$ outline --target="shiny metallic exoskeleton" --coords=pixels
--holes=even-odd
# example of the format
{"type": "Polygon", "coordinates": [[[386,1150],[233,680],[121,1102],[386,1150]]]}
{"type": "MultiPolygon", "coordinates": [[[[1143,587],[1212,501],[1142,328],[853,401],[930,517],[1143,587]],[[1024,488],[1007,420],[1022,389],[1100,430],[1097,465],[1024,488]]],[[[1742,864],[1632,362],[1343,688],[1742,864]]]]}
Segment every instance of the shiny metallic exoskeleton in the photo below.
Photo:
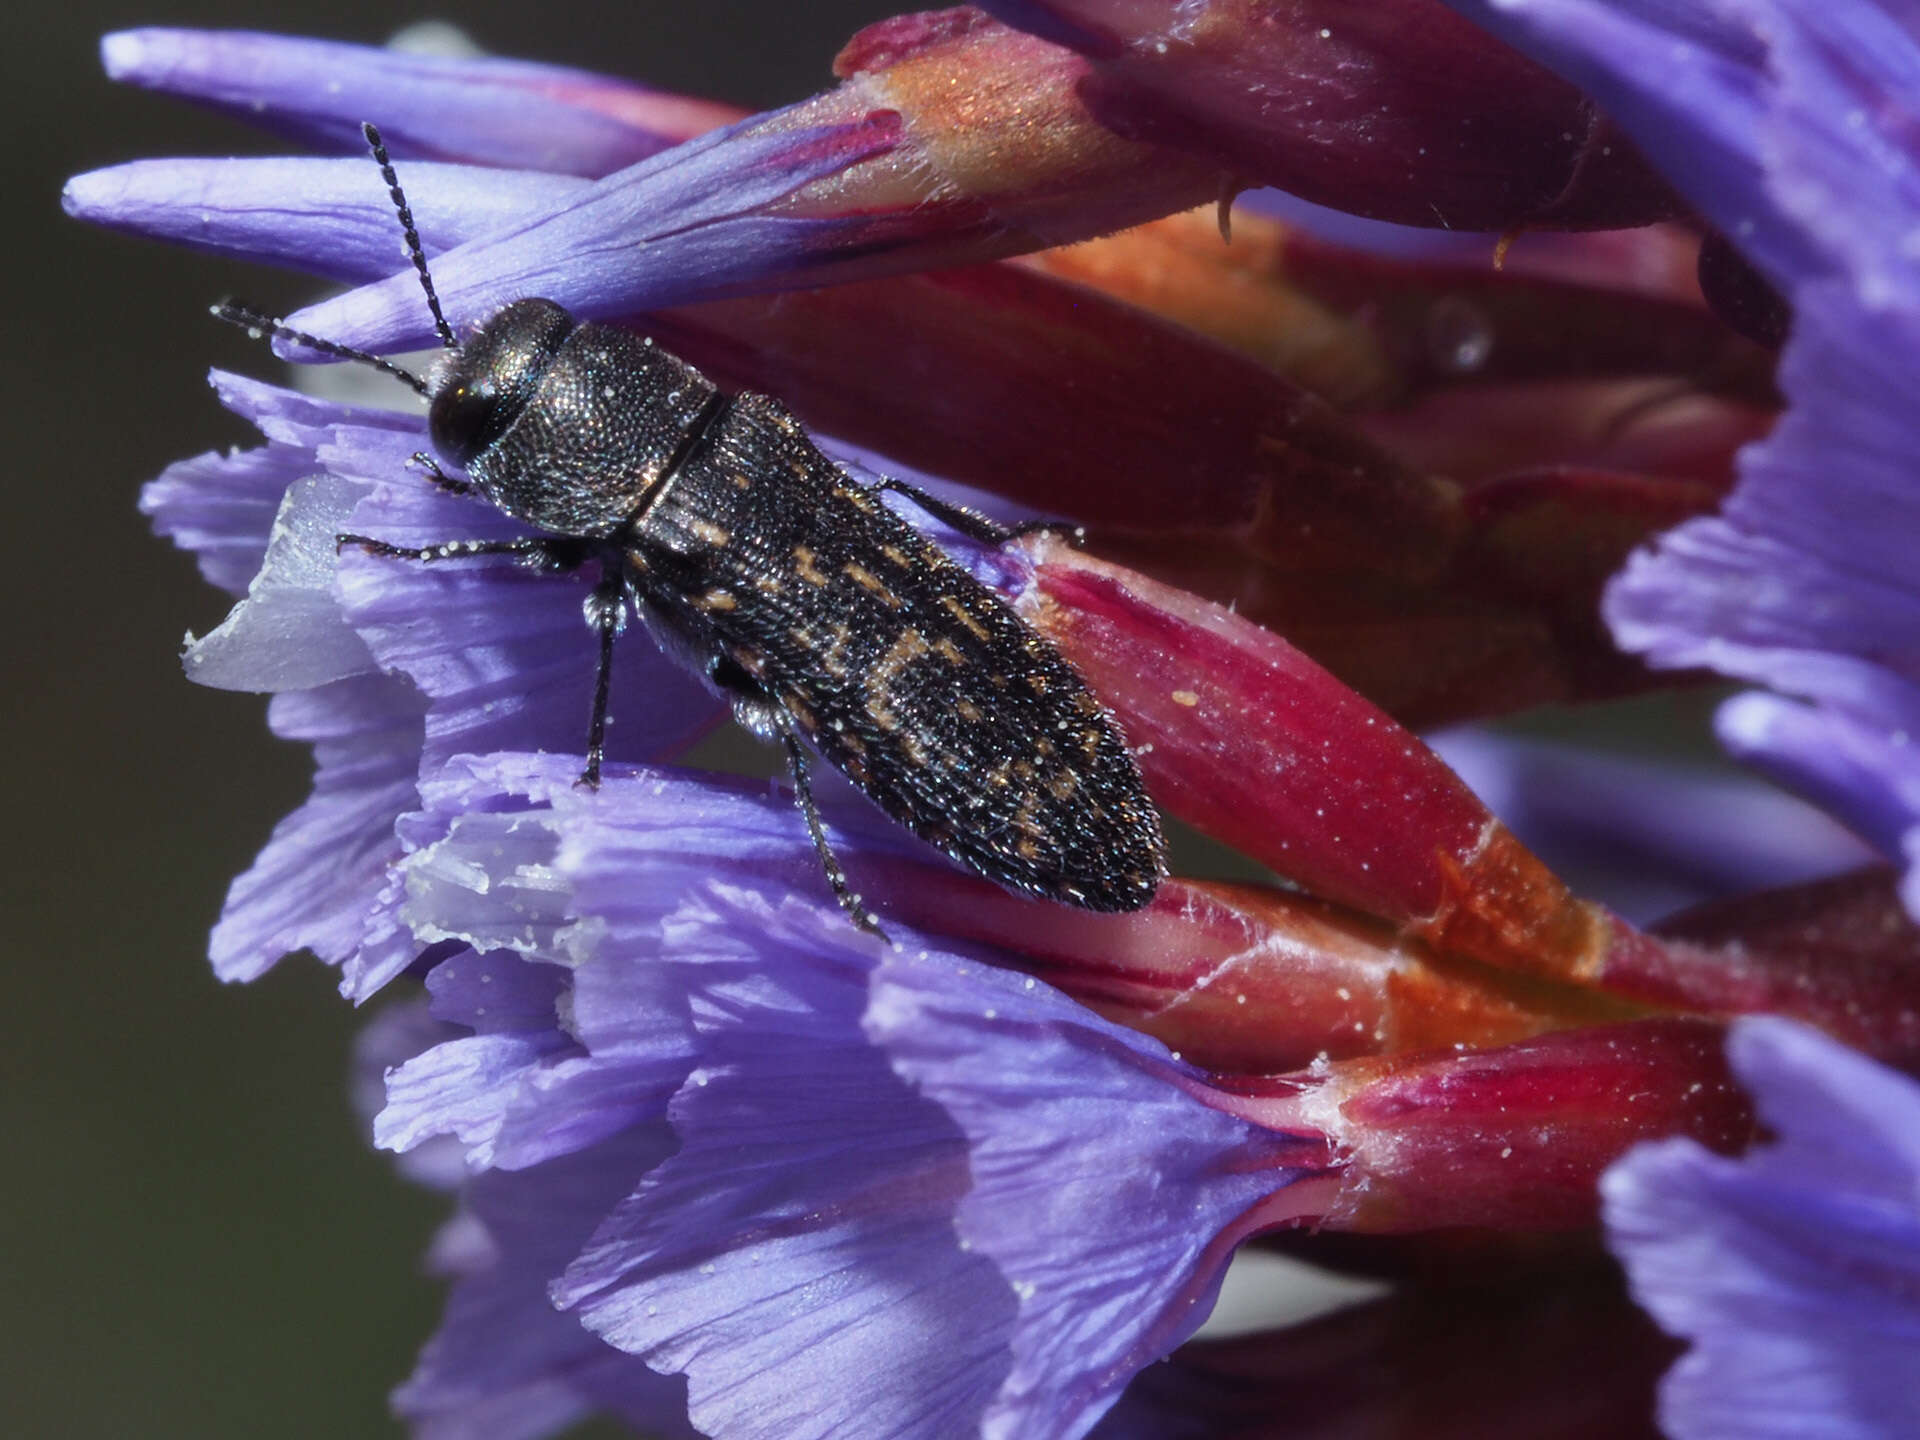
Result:
{"type": "Polygon", "coordinates": [[[229,305],[215,313],[387,369],[427,395],[433,447],[455,476],[426,455],[415,457],[441,487],[484,499],[542,533],[517,541],[461,541],[404,549],[364,535],[339,538],[377,553],[427,562],[503,553],[552,571],[597,570],[587,613],[601,643],[584,780],[598,783],[613,644],[631,610],[727,695],[743,724],[786,748],[804,818],[837,897],[858,925],[877,929],[828,849],[807,781],[807,745],[841,770],[884,812],[968,867],[1014,891],[1102,911],[1133,911],[1149,902],[1164,871],[1160,823],[1119,730],[1062,655],[995,594],[879,500],[877,488],[902,488],[943,521],[994,544],[1020,533],[892,482],[863,487],[827,458],[778,399],[725,394],[687,363],[625,329],[578,321],[551,300],[513,301],[460,343],[442,315],[410,215],[376,130],[367,135],[391,191],[447,355],[427,380],[229,305]]]}

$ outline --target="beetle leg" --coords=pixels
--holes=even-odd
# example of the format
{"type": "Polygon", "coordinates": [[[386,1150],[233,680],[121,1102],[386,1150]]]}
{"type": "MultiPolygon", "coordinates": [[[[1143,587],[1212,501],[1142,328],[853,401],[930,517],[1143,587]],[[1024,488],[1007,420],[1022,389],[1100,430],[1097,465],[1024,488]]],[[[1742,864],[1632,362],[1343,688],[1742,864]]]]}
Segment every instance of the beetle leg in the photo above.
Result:
{"type": "Polygon", "coordinates": [[[999,546],[1031,534],[1052,533],[1061,535],[1076,547],[1084,540],[1084,531],[1078,526],[1061,522],[1034,520],[1011,526],[1005,526],[967,507],[943,500],[903,481],[882,476],[871,489],[901,493],[930,515],[970,538],[984,544],[999,546]]]}
{"type": "Polygon", "coordinates": [[[600,783],[615,642],[626,624],[627,583],[620,567],[603,560],[601,576],[584,603],[585,618],[598,635],[598,659],[588,738],[586,767],[577,783],[596,790],[600,783]]]}
{"type": "Polygon", "coordinates": [[[438,488],[447,493],[469,498],[476,493],[477,487],[471,482],[448,475],[442,470],[437,461],[428,451],[417,451],[410,458],[410,464],[422,472],[438,488]]]}
{"type": "Polygon", "coordinates": [[[859,897],[852,891],[842,868],[830,849],[812,792],[808,774],[809,761],[791,720],[784,710],[779,710],[777,723],[780,737],[787,754],[797,802],[835,898],[854,925],[892,944],[859,897]]]}

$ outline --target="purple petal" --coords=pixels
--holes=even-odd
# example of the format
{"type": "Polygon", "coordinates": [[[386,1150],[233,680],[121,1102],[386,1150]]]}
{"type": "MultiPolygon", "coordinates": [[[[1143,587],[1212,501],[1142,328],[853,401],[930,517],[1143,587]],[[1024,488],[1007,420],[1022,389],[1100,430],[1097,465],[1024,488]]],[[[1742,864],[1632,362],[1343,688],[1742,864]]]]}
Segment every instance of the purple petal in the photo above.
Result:
{"type": "Polygon", "coordinates": [[[1621,643],[1667,666],[1708,664],[1725,673],[1775,684],[1774,651],[1822,651],[1858,655],[1920,679],[1920,582],[1911,562],[1916,523],[1911,481],[1914,425],[1901,373],[1906,358],[1920,357],[1920,313],[1863,310],[1835,283],[1801,290],[1794,336],[1782,359],[1781,384],[1793,403],[1769,438],[1743,454],[1741,484],[1720,516],[1688,523],[1637,556],[1608,590],[1607,615],[1621,643]]]}
{"type": "Polygon", "coordinates": [[[1434,748],[1502,821],[1576,890],[1639,923],[1715,898],[1837,874],[1872,862],[1874,851],[1822,812],[1753,778],[1719,769],[1474,730],[1454,730],[1429,738],[1434,748]]]}
{"type": "Polygon", "coordinates": [[[1771,83],[1767,120],[1760,137],[1770,196],[1794,227],[1819,245],[1832,267],[1848,276],[1860,301],[1870,310],[1895,305],[1911,310],[1920,300],[1920,278],[1913,238],[1913,217],[1920,212],[1920,40],[1911,6],[1876,0],[1837,5],[1809,5],[1797,0],[1728,0],[1728,10],[1765,38],[1771,83]]]}
{"type": "Polygon", "coordinates": [[[691,132],[717,122],[723,110],[590,72],[513,60],[430,56],[381,48],[262,33],[151,28],[110,33],[101,43],[102,64],[111,79],[185,97],[322,148],[359,154],[366,148],[359,129],[364,120],[377,122],[393,155],[596,176],[619,170],[676,143],[691,132]]]}
{"type": "Polygon", "coordinates": [[[1716,1156],[1685,1140],[1637,1147],[1608,1172],[1602,1185],[1611,1242],[1626,1262],[1636,1296],[1667,1329],[1694,1342],[1663,1385],[1661,1423],[1676,1440],[1728,1440],[1732,1437],[1828,1437],[1849,1440],[1913,1435],[1920,1419],[1920,1198],[1920,1086],[1811,1030],[1771,1017],[1736,1022],[1729,1055],[1777,1140],[1738,1160],[1716,1156]]]}
{"type": "Polygon", "coordinates": [[[426,977],[436,1019],[477,1032],[451,1035],[398,1066],[387,1076],[387,1103],[375,1118],[374,1139],[383,1148],[406,1152],[437,1136],[452,1135],[464,1145],[467,1167],[477,1172],[496,1164],[495,1145],[505,1113],[522,1100],[522,1091],[537,1084],[543,1067],[579,1058],[580,1048],[562,1028],[558,1014],[562,970],[503,952],[479,955],[470,952],[443,959],[426,977]]]}
{"type": "Polygon", "coordinates": [[[243,594],[261,566],[275,518],[289,485],[311,473],[311,454],[291,447],[267,446],[244,451],[210,452],[169,466],[142,490],[140,508],[152,521],[155,531],[196,556],[203,578],[237,598],[243,594]]]}
{"type": "MultiPolygon", "coordinates": [[[[423,810],[403,827],[414,848],[400,867],[406,897],[400,914],[416,945],[459,939],[483,952],[444,959],[428,976],[436,1016],[476,1032],[424,1053],[395,1072],[375,1134],[379,1144],[404,1150],[443,1132],[462,1137],[470,1166],[518,1169],[582,1149],[634,1124],[657,1120],[692,1062],[692,1031],[683,995],[660,963],[658,930],[610,920],[585,903],[557,859],[562,840],[575,827],[554,809],[574,796],[576,763],[563,757],[495,756],[458,762],[422,786],[423,810]]],[[[651,789],[609,777],[610,805],[642,798],[639,823],[655,808],[651,789]]]]}
{"type": "Polygon", "coordinates": [[[296,480],[315,472],[315,450],[337,422],[378,427],[407,419],[387,413],[345,409],[310,396],[216,370],[209,379],[226,408],[257,426],[270,441],[264,448],[208,454],[172,465],[142,491],[141,510],[152,518],[157,531],[197,556],[205,577],[236,596],[243,593],[261,565],[287,488],[296,480]]]}
{"type": "Polygon", "coordinates": [[[1619,641],[1662,665],[1704,665],[1822,703],[1825,720],[1781,708],[1735,709],[1722,729],[1749,760],[1802,784],[1893,856],[1905,858],[1902,837],[1920,824],[1908,737],[1920,733],[1920,590],[1910,558],[1920,531],[1911,493],[1912,409],[1897,378],[1900,355],[1920,357],[1920,315],[1859,309],[1845,288],[1831,281],[1799,291],[1796,329],[1783,360],[1782,383],[1794,403],[1768,440],[1745,453],[1742,482],[1723,515],[1688,523],[1636,556],[1609,588],[1605,609],[1619,641]]]}
{"type": "Polygon", "coordinates": [[[190,639],[182,659],[187,674],[194,682],[217,688],[268,693],[306,689],[373,674],[378,667],[365,642],[348,623],[331,591],[337,560],[337,535],[346,528],[364,489],[359,482],[325,472],[297,480],[286,493],[272,529],[262,566],[251,582],[245,597],[218,627],[203,638],[190,639]]]}
{"type": "Polygon", "coordinates": [[[1910,731],[1862,720],[1835,708],[1806,706],[1763,693],[1749,693],[1729,701],[1716,716],[1717,732],[1731,753],[1753,764],[1834,812],[1887,855],[1905,860],[1908,868],[1902,895],[1910,913],[1920,914],[1920,815],[1920,748],[1911,743],[1910,731]]]}
{"type": "Polygon", "coordinates": [[[951,1228],[952,1206],[966,1184],[966,1147],[943,1111],[905,1086],[859,1029],[867,971],[879,948],[830,907],[783,904],[717,886],[670,927],[668,958],[689,971],[705,1054],[672,1108],[682,1147],[615,1210],[556,1287],[555,1296],[613,1344],[688,1377],[693,1422],[728,1438],[969,1434],[1007,1364],[1003,1344],[1014,1302],[990,1263],[961,1249],[951,1228]]]}
{"type": "Polygon", "coordinates": [[[608,1346],[548,1302],[547,1286],[615,1202],[664,1155],[672,1142],[661,1126],[628,1131],[580,1154],[514,1174],[490,1173],[471,1182],[459,1224],[477,1233],[460,1236],[457,1278],[439,1329],[421,1355],[413,1374],[392,1396],[395,1409],[423,1440],[513,1440],[547,1435],[599,1411],[614,1414],[646,1433],[674,1439],[695,1434],[686,1423],[685,1386],[608,1346]]]}
{"type": "Polygon", "coordinates": [[[902,954],[878,967],[866,1024],[902,1074],[949,1112],[967,1134],[972,1187],[958,1205],[957,1228],[971,1249],[992,1258],[1019,1297],[1013,1368],[981,1427],[987,1437],[1082,1435],[1113,1402],[1128,1379],[1190,1336],[1209,1313],[1234,1244],[1269,1222],[1264,1203],[1313,1168],[1288,1168],[1319,1150],[1210,1107],[1204,1078],[1145,1036],[1114,1026],[1031,977],[934,956],[902,954]]]}
{"type": "MultiPolygon", "coordinates": [[[[382,1006],[362,1030],[355,1044],[350,1085],[355,1111],[369,1126],[387,1102],[387,1073],[441,1042],[457,1038],[460,1032],[433,1017],[424,998],[382,1006]]],[[[425,1145],[397,1159],[396,1168],[415,1184],[452,1192],[464,1182],[467,1174],[460,1146],[449,1138],[425,1145]]]]}
{"type": "MultiPolygon", "coordinates": [[[[355,282],[384,278],[405,258],[395,210],[384,180],[369,158],[276,157],[272,158],[143,160],[75,176],[63,190],[63,207],[76,218],[185,245],[194,249],[355,282]]],[[[589,182],[577,178],[531,171],[416,162],[405,165],[404,185],[425,251],[431,256],[564,203],[589,182]]]]}
{"type": "MultiPolygon", "coordinates": [[[[853,220],[783,217],[776,203],[806,185],[891,150],[898,140],[899,116],[877,110],[855,123],[800,129],[781,128],[786,111],[759,117],[677,147],[578,192],[561,206],[432,258],[435,283],[451,317],[478,321],[515,299],[534,295],[552,299],[583,318],[604,318],[703,299],[823,283],[842,256],[835,244],[853,220]]],[[[416,276],[410,271],[299,311],[288,323],[343,344],[385,352],[434,338],[416,276]]]]}
{"type": "MultiPolygon", "coordinates": [[[[407,676],[429,698],[426,763],[431,769],[455,754],[547,749],[581,755],[598,658],[597,639],[581,617],[587,577],[542,575],[505,556],[426,564],[351,551],[339,557],[338,594],[344,619],[367,644],[380,667],[407,676]]],[[[718,722],[725,710],[700,681],[652,644],[641,627],[633,627],[619,647],[609,707],[608,757],[645,761],[673,753],[718,722]]],[[[453,539],[512,539],[527,531],[493,507],[446,494],[397,469],[394,483],[374,487],[343,528],[401,545],[425,545],[453,539]]]]}
{"type": "Polygon", "coordinates": [[[225,980],[254,980],[288,952],[307,948],[329,963],[343,963],[361,947],[389,866],[401,856],[394,822],[417,802],[415,783],[421,737],[420,702],[410,689],[386,676],[372,676],[276,697],[269,712],[270,725],[283,738],[310,741],[316,748],[316,778],[309,800],[282,821],[251,867],[234,881],[209,944],[214,971],[225,980]]]}

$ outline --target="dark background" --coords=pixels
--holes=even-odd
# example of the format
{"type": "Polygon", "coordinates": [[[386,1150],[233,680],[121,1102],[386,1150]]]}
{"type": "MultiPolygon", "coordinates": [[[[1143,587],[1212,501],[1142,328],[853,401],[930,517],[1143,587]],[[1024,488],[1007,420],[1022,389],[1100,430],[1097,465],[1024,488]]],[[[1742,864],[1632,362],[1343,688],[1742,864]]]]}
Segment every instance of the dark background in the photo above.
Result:
{"type": "Polygon", "coordinates": [[[493,52],[620,71],[654,84],[762,108],[825,88],[834,50],[860,24],[896,9],[877,0],[706,0],[690,5],[291,3],[36,4],[12,9],[0,53],[8,256],[3,404],[7,458],[7,586],[6,1003],[0,1034],[0,1432],[10,1437],[332,1437],[395,1434],[383,1400],[435,1323],[440,1294],[419,1263],[444,1202],[401,1181],[368,1145],[344,1085],[356,1017],[311,957],[294,957],[254,986],[222,988],[205,965],[204,940],[228,883],[307,787],[307,753],[266,734],[263,700],[189,686],[176,663],[183,631],[210,629],[225,608],[186,558],[149,534],[134,508],[138,487],[172,460],[251,437],[216,405],[202,378],[210,364],[272,374],[264,352],[206,317],[206,303],[235,291],[277,307],[307,298],[301,282],[69,223],[57,206],[65,175],[145,155],[271,153],[274,143],[180,102],[108,85],[96,63],[99,34],[138,24],[237,26],[379,43],[417,19],[451,19],[493,52]]]}

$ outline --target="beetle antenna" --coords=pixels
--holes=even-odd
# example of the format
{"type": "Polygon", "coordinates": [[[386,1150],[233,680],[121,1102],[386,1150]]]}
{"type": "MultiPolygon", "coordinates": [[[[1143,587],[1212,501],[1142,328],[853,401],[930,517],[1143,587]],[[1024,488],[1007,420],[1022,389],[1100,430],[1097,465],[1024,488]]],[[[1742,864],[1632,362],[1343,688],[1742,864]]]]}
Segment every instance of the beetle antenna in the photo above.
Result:
{"type": "Polygon", "coordinates": [[[422,244],[411,212],[378,128],[372,122],[362,122],[363,134],[385,181],[402,227],[408,252],[417,272],[442,345],[449,350],[458,348],[458,341],[444,314],[430,275],[422,244]]]}
{"type": "Polygon", "coordinates": [[[422,396],[431,398],[429,387],[419,376],[381,357],[293,329],[276,319],[244,305],[229,301],[224,301],[210,307],[210,313],[217,319],[250,331],[256,338],[277,337],[293,341],[303,346],[342,358],[364,363],[405,383],[422,396]]]}

